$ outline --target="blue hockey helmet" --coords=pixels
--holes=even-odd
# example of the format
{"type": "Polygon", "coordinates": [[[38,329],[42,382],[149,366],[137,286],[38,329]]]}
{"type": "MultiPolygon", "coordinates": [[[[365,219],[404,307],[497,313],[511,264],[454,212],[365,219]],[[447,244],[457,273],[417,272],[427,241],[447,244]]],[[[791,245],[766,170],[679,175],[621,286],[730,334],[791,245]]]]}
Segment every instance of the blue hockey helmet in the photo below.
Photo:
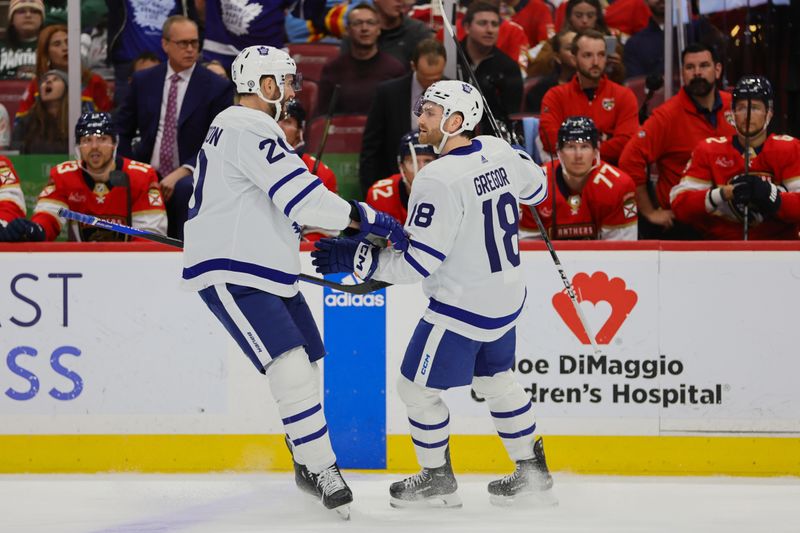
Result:
{"type": "Polygon", "coordinates": [[[773,105],[774,94],[771,84],[767,78],[763,76],[751,75],[745,75],[736,84],[732,96],[732,105],[734,106],[737,101],[745,99],[756,100],[762,100],[769,110],[773,105]]]}
{"type": "Polygon", "coordinates": [[[96,135],[109,135],[113,137],[116,143],[116,131],[109,113],[103,112],[91,112],[82,114],[79,118],[75,126],[75,139],[77,143],[82,137],[96,135]]]}
{"type": "Polygon", "coordinates": [[[413,130],[403,135],[400,141],[397,154],[398,160],[398,164],[407,156],[411,155],[412,149],[416,155],[429,155],[436,157],[433,147],[430,145],[420,143],[418,131],[413,130]]]}
{"type": "Polygon", "coordinates": [[[283,118],[293,118],[297,121],[299,129],[304,129],[306,118],[306,112],[302,105],[298,100],[293,98],[285,103],[285,106],[283,118]]]}
{"type": "Polygon", "coordinates": [[[573,116],[567,118],[561,125],[558,131],[558,147],[560,148],[568,142],[588,142],[596,149],[599,141],[599,133],[592,119],[584,116],[573,116]]]}

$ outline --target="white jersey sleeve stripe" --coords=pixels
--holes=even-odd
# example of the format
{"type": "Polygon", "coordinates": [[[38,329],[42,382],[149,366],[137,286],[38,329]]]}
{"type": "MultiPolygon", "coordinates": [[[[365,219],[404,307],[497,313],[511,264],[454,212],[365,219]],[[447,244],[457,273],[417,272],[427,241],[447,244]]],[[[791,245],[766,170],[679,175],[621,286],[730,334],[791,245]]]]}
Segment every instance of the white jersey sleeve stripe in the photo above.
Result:
{"type": "Polygon", "coordinates": [[[268,196],[272,199],[279,189],[293,178],[300,175],[304,173],[308,169],[302,168],[298,168],[293,171],[282,178],[278,181],[270,188],[268,192],[268,196]]]}
{"type": "Polygon", "coordinates": [[[446,255],[431,247],[421,242],[409,239],[409,243],[410,245],[429,254],[442,262],[446,259],[446,255]]]}
{"type": "Polygon", "coordinates": [[[226,258],[216,258],[200,262],[190,267],[183,268],[183,279],[189,280],[212,271],[223,271],[243,273],[266,279],[278,283],[288,285],[292,285],[298,281],[298,276],[260,265],[242,261],[226,258]]]}
{"type": "Polygon", "coordinates": [[[544,186],[542,183],[535,192],[529,196],[525,197],[520,196],[520,201],[529,205],[537,205],[543,201],[547,197],[545,195],[535,203],[530,203],[528,202],[534,198],[542,192],[544,188],[544,186]]]}
{"type": "Polygon", "coordinates": [[[407,252],[403,254],[406,261],[420,274],[424,277],[430,276],[430,273],[416,260],[412,257],[410,253],[407,252]]]}
{"type": "Polygon", "coordinates": [[[513,314],[500,317],[489,317],[482,315],[451,305],[440,302],[431,297],[428,309],[432,312],[449,317],[472,326],[486,330],[493,330],[503,328],[515,322],[523,309],[527,295],[526,289],[522,304],[513,314]]]}
{"type": "Polygon", "coordinates": [[[321,180],[315,179],[312,183],[307,186],[302,190],[291,200],[287,203],[283,211],[287,218],[293,207],[309,194],[311,191],[322,184],[321,180]]]}

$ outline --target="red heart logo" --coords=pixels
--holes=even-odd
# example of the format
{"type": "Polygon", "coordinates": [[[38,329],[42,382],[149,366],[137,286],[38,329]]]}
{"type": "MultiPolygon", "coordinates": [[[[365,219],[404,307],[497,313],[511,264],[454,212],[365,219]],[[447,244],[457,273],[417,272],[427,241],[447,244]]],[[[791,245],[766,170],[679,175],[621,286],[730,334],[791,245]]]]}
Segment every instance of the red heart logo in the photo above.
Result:
{"type": "MultiPolygon", "coordinates": [[[[611,314],[595,337],[597,344],[605,345],[609,344],[638,301],[638,296],[633,290],[627,289],[625,281],[618,277],[609,279],[607,274],[603,272],[596,272],[590,276],[585,273],[578,273],[573,277],[572,284],[579,302],[588,301],[595,305],[602,301],[608,302],[611,308],[611,314]]],[[[590,344],[589,338],[584,329],[577,312],[565,289],[553,296],[552,305],[565,323],[582,344],[590,344]]]]}

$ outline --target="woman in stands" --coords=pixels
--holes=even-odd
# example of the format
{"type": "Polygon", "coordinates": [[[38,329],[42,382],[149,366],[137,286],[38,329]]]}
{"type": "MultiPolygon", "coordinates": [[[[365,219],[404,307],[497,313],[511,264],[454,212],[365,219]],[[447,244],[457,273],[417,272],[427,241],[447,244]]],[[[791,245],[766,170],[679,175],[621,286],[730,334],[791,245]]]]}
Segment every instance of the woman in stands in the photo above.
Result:
{"type": "Polygon", "coordinates": [[[35,69],[37,40],[43,24],[44,14],[44,5],[42,0],[10,0],[8,16],[9,23],[6,32],[6,39],[0,42],[0,56],[3,60],[0,64],[0,79],[30,79],[34,77],[35,69]]]}
{"type": "Polygon", "coordinates": [[[67,76],[66,72],[59,70],[50,70],[41,77],[41,84],[36,91],[37,96],[32,106],[26,114],[14,127],[11,148],[25,154],[33,153],[66,154],[68,150],[68,119],[67,76]]]}
{"type": "MultiPolygon", "coordinates": [[[[45,27],[41,32],[36,53],[36,72],[37,78],[41,77],[44,73],[55,69],[68,73],[68,38],[67,27],[62,25],[54,25],[45,27]]],[[[82,67],[81,86],[82,113],[98,111],[110,111],[112,107],[112,101],[109,95],[109,89],[105,80],[95,73],[82,67]]],[[[15,124],[29,112],[38,94],[39,81],[35,78],[28,87],[16,115],[15,124]]]]}

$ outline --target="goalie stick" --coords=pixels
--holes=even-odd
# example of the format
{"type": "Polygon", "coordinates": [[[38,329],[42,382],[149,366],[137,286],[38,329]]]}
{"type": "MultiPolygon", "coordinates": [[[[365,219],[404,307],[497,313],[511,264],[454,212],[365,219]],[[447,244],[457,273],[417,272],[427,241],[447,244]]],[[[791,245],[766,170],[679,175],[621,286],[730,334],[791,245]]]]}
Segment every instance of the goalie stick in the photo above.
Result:
{"type": "MultiPolygon", "coordinates": [[[[537,210],[534,206],[528,206],[563,283],[567,294],[572,302],[582,325],[591,343],[595,356],[601,353],[594,336],[585,317],[573,287],[562,266],[537,210]]],[[[438,0],[442,13],[443,23],[448,33],[453,40],[459,57],[469,77],[469,81],[476,89],[481,96],[487,117],[495,135],[501,138],[506,138],[502,134],[502,130],[494,116],[482,91],[476,75],[467,57],[445,12],[443,0],[438,0]]]]}
{"type": "MultiPolygon", "coordinates": [[[[138,237],[177,248],[183,249],[184,245],[183,241],[99,218],[91,215],[75,212],[65,208],[59,208],[59,216],[64,218],[92,226],[127,235],[138,237]]],[[[353,285],[347,285],[329,280],[300,273],[298,280],[347,293],[359,295],[367,294],[381,289],[390,285],[389,283],[373,280],[353,285]]]]}

